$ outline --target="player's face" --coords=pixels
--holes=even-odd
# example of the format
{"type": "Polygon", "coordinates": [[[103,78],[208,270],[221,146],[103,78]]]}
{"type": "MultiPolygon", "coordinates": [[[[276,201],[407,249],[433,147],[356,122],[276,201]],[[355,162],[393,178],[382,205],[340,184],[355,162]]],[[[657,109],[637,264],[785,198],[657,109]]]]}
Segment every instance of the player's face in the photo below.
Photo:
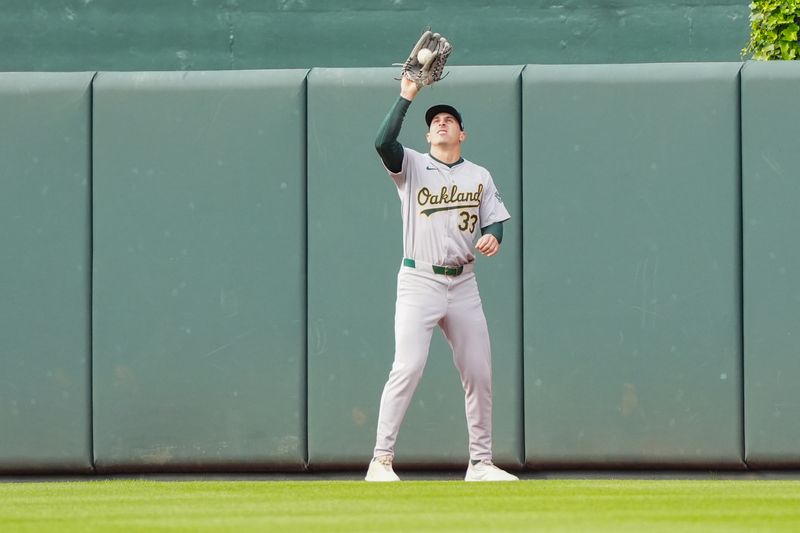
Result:
{"type": "Polygon", "coordinates": [[[448,113],[439,113],[433,117],[427,135],[427,139],[430,144],[435,145],[440,144],[445,145],[449,145],[461,143],[465,139],[465,134],[461,130],[458,122],[456,118],[448,113]]]}

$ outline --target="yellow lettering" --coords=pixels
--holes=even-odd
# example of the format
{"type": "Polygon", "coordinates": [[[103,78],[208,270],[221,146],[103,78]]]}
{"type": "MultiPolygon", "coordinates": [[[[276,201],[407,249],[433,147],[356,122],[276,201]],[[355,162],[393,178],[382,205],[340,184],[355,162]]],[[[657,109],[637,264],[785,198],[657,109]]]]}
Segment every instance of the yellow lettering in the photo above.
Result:
{"type": "Polygon", "coordinates": [[[424,187],[419,191],[418,196],[418,202],[420,206],[426,205],[430,197],[430,191],[425,187],[424,187]]]}
{"type": "Polygon", "coordinates": [[[421,207],[427,204],[435,205],[444,204],[459,204],[469,202],[476,202],[480,205],[484,186],[479,184],[476,191],[472,192],[462,192],[458,190],[458,186],[454,185],[449,189],[445,186],[442,187],[438,195],[433,193],[426,187],[421,188],[418,193],[417,198],[418,203],[421,207]]]}

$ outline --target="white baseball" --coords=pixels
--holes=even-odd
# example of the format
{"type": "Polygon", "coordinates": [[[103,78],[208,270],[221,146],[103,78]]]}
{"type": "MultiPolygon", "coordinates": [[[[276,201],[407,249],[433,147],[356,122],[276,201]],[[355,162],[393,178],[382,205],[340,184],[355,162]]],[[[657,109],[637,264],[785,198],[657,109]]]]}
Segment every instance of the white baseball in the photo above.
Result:
{"type": "Polygon", "coordinates": [[[433,53],[430,49],[426,48],[422,48],[418,53],[417,55],[417,59],[420,64],[425,64],[430,58],[433,54],[433,53]]]}

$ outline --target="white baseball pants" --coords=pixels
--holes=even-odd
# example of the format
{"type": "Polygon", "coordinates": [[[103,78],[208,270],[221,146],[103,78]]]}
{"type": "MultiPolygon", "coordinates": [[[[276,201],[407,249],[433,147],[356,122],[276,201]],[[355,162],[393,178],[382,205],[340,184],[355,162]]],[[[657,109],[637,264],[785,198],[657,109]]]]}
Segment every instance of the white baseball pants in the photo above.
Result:
{"type": "Polygon", "coordinates": [[[453,351],[453,360],[460,375],[465,394],[465,408],[468,427],[470,460],[492,459],[491,442],[492,391],[491,356],[489,335],[475,276],[471,270],[454,277],[426,272],[421,269],[402,266],[398,276],[395,322],[395,353],[393,365],[381,399],[374,456],[393,455],[399,429],[424,369],[434,328],[439,325],[453,351]]]}

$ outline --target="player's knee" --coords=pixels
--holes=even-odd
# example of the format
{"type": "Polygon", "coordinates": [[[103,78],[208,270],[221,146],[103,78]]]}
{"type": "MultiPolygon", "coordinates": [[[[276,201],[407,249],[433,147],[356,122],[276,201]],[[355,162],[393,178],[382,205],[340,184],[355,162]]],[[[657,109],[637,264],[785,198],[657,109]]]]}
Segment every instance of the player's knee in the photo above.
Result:
{"type": "Polygon", "coordinates": [[[462,383],[466,389],[468,388],[474,390],[491,391],[492,379],[491,372],[489,371],[468,370],[461,373],[462,383]]]}
{"type": "Polygon", "coordinates": [[[421,379],[424,369],[424,363],[402,363],[394,362],[391,373],[396,379],[413,383],[417,382],[421,379]]]}

